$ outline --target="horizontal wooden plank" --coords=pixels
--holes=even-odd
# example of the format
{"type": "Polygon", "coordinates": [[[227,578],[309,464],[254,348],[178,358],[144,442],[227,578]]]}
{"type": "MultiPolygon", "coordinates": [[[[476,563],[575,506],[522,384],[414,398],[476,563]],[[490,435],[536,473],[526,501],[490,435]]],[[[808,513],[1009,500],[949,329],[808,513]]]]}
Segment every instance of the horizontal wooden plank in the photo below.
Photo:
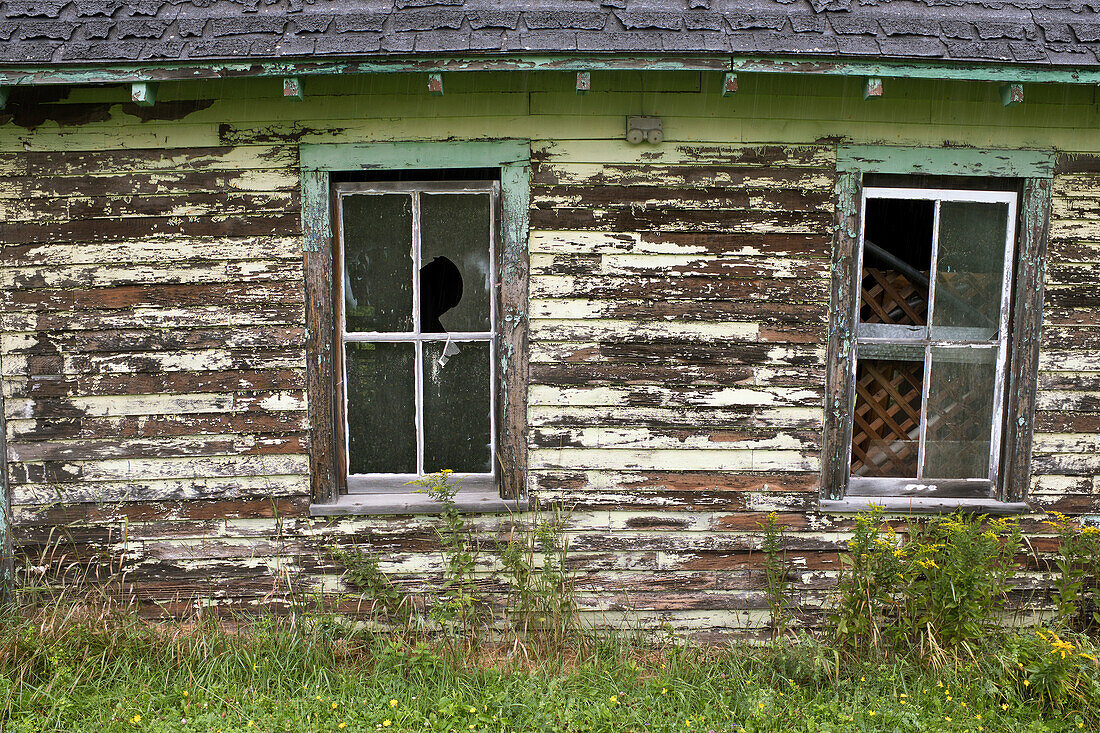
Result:
{"type": "Polygon", "coordinates": [[[594,229],[612,231],[663,231],[667,232],[710,231],[737,233],[778,233],[811,234],[827,230],[832,220],[831,214],[827,212],[757,211],[711,211],[599,208],[580,207],[571,209],[533,209],[530,213],[530,224],[532,228],[576,230],[594,229]]]}
{"type": "MultiPolygon", "coordinates": [[[[627,299],[634,300],[647,297],[656,300],[691,300],[758,301],[800,303],[828,303],[828,281],[825,277],[802,280],[794,278],[742,279],[729,276],[681,276],[671,277],[637,274],[633,276],[605,277],[581,274],[577,275],[533,275],[530,281],[530,298],[574,298],[627,299]]],[[[1095,298],[1100,304],[1100,294],[1095,298]]]]}
{"type": "Polygon", "coordinates": [[[257,519],[308,516],[309,496],[292,496],[252,499],[179,499],[156,502],[133,502],[58,504],[43,506],[32,505],[16,509],[14,513],[14,524],[20,527],[44,527],[49,529],[56,525],[88,525],[118,523],[135,526],[148,522],[170,522],[213,521],[218,524],[240,518],[257,519]]]}
{"type": "Polygon", "coordinates": [[[288,237],[300,231],[300,215],[295,212],[264,215],[185,217],[164,216],[118,219],[83,220],[57,223],[15,222],[0,222],[0,243],[97,242],[131,240],[141,236],[249,237],[262,235],[288,237]]]}
{"type": "Polygon", "coordinates": [[[273,392],[124,395],[125,396],[95,395],[54,398],[7,397],[4,404],[5,416],[10,419],[25,419],[80,416],[99,417],[130,415],[158,415],[212,412],[285,411],[306,410],[305,394],[299,390],[273,392]]]}
{"type": "Polygon", "coordinates": [[[772,257],[829,258],[831,234],[823,232],[807,234],[787,233],[732,233],[705,231],[681,232],[622,232],[545,230],[533,229],[530,233],[529,252],[550,254],[613,255],[633,254],[646,255],[719,255],[725,257],[742,257],[761,256],[772,257]]]}
{"type": "Polygon", "coordinates": [[[832,192],[824,189],[805,190],[764,187],[757,189],[732,189],[725,187],[674,188],[660,186],[568,185],[533,187],[531,206],[539,210],[593,208],[607,210],[622,209],[655,209],[675,215],[682,211],[739,211],[743,210],[800,212],[833,210],[832,192]]]}
{"type": "Polygon", "coordinates": [[[769,166],[758,167],[729,164],[695,165],[670,165],[661,163],[611,164],[569,164],[540,162],[532,166],[532,187],[565,186],[658,186],[676,189],[697,187],[714,188],[760,189],[831,190],[835,179],[835,173],[822,169],[769,166]]]}
{"type": "Polygon", "coordinates": [[[701,344],[697,342],[671,339],[632,340],[619,342],[531,342],[529,355],[531,363],[573,362],[578,363],[612,360],[633,363],[756,365],[766,367],[776,366],[823,365],[826,352],[822,344],[789,344],[734,342],[722,344],[701,344]]]}
{"type": "Polygon", "coordinates": [[[668,338],[689,342],[742,341],[755,342],[759,340],[759,326],[754,323],[731,322],[667,321],[577,319],[566,320],[531,319],[529,337],[540,342],[555,341],[583,341],[588,340],[611,341],[632,341],[637,339],[668,338]]]}
{"type": "Polygon", "coordinates": [[[178,437],[150,439],[107,438],[58,442],[8,442],[8,461],[78,461],[111,458],[149,458],[256,455],[300,453],[306,452],[306,441],[302,435],[259,436],[254,435],[178,437]]]}
{"type": "Polygon", "coordinates": [[[281,169],[272,168],[262,169],[206,170],[199,168],[186,168],[182,170],[162,170],[147,172],[102,168],[96,174],[52,175],[38,171],[29,175],[0,178],[0,198],[15,199],[47,197],[130,196],[201,193],[211,194],[233,192],[283,192],[292,193],[300,189],[297,168],[281,169]]]}
{"type": "Polygon", "coordinates": [[[748,146],[729,144],[666,143],[656,147],[632,145],[621,139],[598,139],[594,140],[541,140],[532,142],[532,159],[541,162],[565,163],[666,164],[717,166],[739,166],[831,168],[835,166],[835,149],[827,145],[781,145],[748,146]]]}
{"type": "Polygon", "coordinates": [[[90,150],[38,151],[0,152],[0,177],[39,176],[45,170],[53,175],[84,176],[102,174],[106,171],[150,172],[157,171],[238,171],[249,168],[290,170],[297,165],[297,149],[292,146],[257,145],[238,147],[177,148],[172,147],[110,150],[100,149],[90,150]]]}
{"type": "Polygon", "coordinates": [[[104,331],[88,330],[23,333],[8,333],[0,336],[0,354],[40,354],[72,357],[76,354],[99,353],[123,354],[136,352],[223,348],[232,349],[254,348],[263,349],[278,349],[290,347],[305,347],[305,327],[230,326],[222,328],[209,328],[162,330],[121,329],[104,331]]]}
{"type": "Polygon", "coordinates": [[[21,267],[132,263],[209,262],[232,260],[252,260],[301,259],[301,237],[246,236],[233,238],[170,237],[93,243],[83,242],[73,244],[52,242],[32,244],[10,244],[0,247],[0,265],[21,267]]]}
{"type": "Polygon", "coordinates": [[[12,441],[38,441],[72,439],[93,439],[105,437],[140,438],[172,436],[246,434],[296,434],[309,429],[307,414],[302,410],[270,411],[259,409],[255,408],[246,412],[230,412],[105,416],[75,416],[29,419],[11,419],[7,421],[8,439],[12,441]]]}
{"type": "Polygon", "coordinates": [[[787,258],[680,255],[630,255],[532,254],[530,258],[531,274],[533,278],[552,276],[592,277],[597,278],[631,276],[672,278],[677,277],[709,277],[718,276],[734,279],[828,279],[828,263],[823,260],[806,260],[787,258]]]}
{"type": "Polygon", "coordinates": [[[702,385],[689,389],[677,389],[646,385],[628,385],[617,387],[571,388],[532,384],[528,391],[528,405],[571,406],[615,406],[627,408],[648,406],[661,407],[715,407],[748,406],[779,407],[783,406],[800,407],[820,406],[824,389],[805,389],[782,387],[759,388],[749,387],[713,387],[702,385]]]}
{"type": "Polygon", "coordinates": [[[530,365],[529,378],[531,383],[562,386],[619,385],[624,383],[637,384],[651,384],[686,387],[702,384],[729,386],[743,384],[767,386],[816,387],[825,383],[824,367],[805,365],[794,367],[756,366],[748,364],[663,364],[654,359],[652,363],[632,363],[620,361],[568,362],[537,362],[530,365]]]}
{"type": "Polygon", "coordinates": [[[153,351],[130,353],[101,353],[6,355],[2,364],[5,374],[25,376],[42,375],[62,375],[140,373],[157,373],[177,371],[219,371],[274,369],[305,369],[305,354],[302,348],[276,349],[245,348],[240,350],[212,348],[181,351],[153,351]]]}
{"type": "MultiPolygon", "coordinates": [[[[74,505],[83,503],[102,504],[117,502],[143,502],[222,501],[228,499],[261,499],[269,502],[280,498],[309,496],[308,472],[295,470],[289,475],[239,473],[247,467],[238,463],[234,474],[232,466],[223,466],[224,476],[214,475],[210,462],[214,459],[196,459],[207,462],[206,468],[191,462],[191,472],[200,474],[180,477],[159,476],[154,472],[142,472],[135,477],[124,476],[118,481],[94,482],[87,478],[76,482],[25,483],[17,480],[13,486],[12,504],[16,511],[23,506],[47,506],[59,504],[74,505]]],[[[300,461],[280,458],[276,461],[268,461],[268,465],[297,469],[300,461]]],[[[43,473],[39,468],[27,472],[23,464],[14,464],[13,471],[18,468],[21,479],[28,473],[43,473]]],[[[63,476],[72,474],[61,471],[52,471],[63,476]]],[[[111,473],[103,469],[98,475],[107,475],[111,473]]]]}
{"type": "Polygon", "coordinates": [[[155,374],[136,373],[67,375],[35,375],[30,377],[8,376],[4,378],[4,397],[27,396],[35,398],[64,397],[80,395],[100,395],[174,394],[204,392],[271,391],[304,390],[306,386],[304,369],[256,369],[243,371],[173,372],[155,374]]]}
{"type": "Polygon", "coordinates": [[[541,427],[533,430],[529,439],[530,446],[534,449],[571,448],[653,450],[681,449],[686,451],[718,449],[727,450],[785,450],[805,451],[820,449],[820,437],[814,432],[760,431],[709,431],[698,429],[686,429],[634,427],[629,428],[597,427],[541,427]]]}
{"type": "Polygon", "coordinates": [[[529,299],[528,307],[531,319],[608,319],[667,322],[690,322],[701,321],[724,322],[747,322],[788,326],[792,333],[820,334],[820,327],[828,321],[827,308],[822,304],[811,304],[778,302],[701,300],[681,299],[670,300],[642,299],[605,300],[574,298],[539,299],[529,299]]]}
{"type": "Polygon", "coordinates": [[[21,291],[0,291],[5,311],[36,310],[62,310],[66,311],[101,310],[154,306],[174,308],[200,306],[222,306],[255,304],[304,303],[304,290],[302,282],[279,281],[270,283],[228,284],[174,284],[131,286],[116,286],[104,288],[21,291]]]}
{"type": "MultiPolygon", "coordinates": [[[[308,476],[308,456],[301,454],[282,454],[278,455],[246,455],[232,456],[86,460],[9,463],[10,482],[26,491],[34,491],[32,484],[78,484],[74,491],[96,495],[95,482],[151,481],[161,479],[209,479],[223,477],[251,477],[308,476]]],[[[22,504],[18,494],[13,499],[13,504],[22,504]]]]}
{"type": "Polygon", "coordinates": [[[534,429],[551,427],[566,428],[588,428],[645,427],[657,429],[670,429],[708,431],[784,430],[797,431],[820,431],[823,423],[823,413],[820,407],[702,407],[632,406],[629,410],[614,406],[530,405],[528,415],[529,425],[534,429]]]}
{"type": "Polygon", "coordinates": [[[148,306],[110,310],[46,311],[12,311],[0,313],[0,330],[13,332],[139,329],[245,327],[264,325],[273,328],[283,326],[300,326],[305,323],[304,303],[264,303],[260,302],[223,306],[214,305],[206,306],[197,305],[180,308],[148,306]]]}
{"type": "Polygon", "coordinates": [[[32,196],[10,199],[0,198],[0,214],[6,221],[39,222],[62,222],[74,220],[100,220],[112,218],[230,216],[252,215],[300,209],[297,191],[263,192],[224,192],[218,193],[168,193],[160,195],[144,195],[60,197],[32,196]]]}

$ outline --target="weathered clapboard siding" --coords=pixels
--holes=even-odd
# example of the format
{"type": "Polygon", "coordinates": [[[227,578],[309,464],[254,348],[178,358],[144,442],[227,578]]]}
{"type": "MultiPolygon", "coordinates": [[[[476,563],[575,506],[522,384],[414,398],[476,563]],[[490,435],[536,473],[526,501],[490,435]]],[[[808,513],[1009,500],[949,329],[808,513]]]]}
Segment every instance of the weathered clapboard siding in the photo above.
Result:
{"type": "MultiPolygon", "coordinates": [[[[773,510],[789,530],[795,596],[810,624],[839,569],[852,518],[817,512],[837,142],[1066,149],[1055,181],[1031,500],[1073,514],[1100,512],[1096,433],[1100,432],[1100,224],[1100,146],[1081,134],[1100,123],[1091,90],[1034,85],[1025,104],[1003,109],[993,85],[908,80],[871,105],[862,100],[859,80],[746,75],[736,96],[720,98],[717,78],[694,73],[594,75],[594,91],[579,98],[567,74],[449,74],[444,97],[427,96],[420,75],[311,79],[307,105],[283,101],[276,80],[164,84],[161,103],[203,99],[182,120],[139,120],[122,86],[77,90],[55,106],[97,104],[93,122],[60,126],[56,108],[35,129],[0,125],[0,365],[21,564],[76,582],[80,570],[135,594],[151,613],[187,613],[197,603],[236,609],[280,604],[313,588],[343,589],[331,547],[370,546],[407,589],[429,593],[438,588],[442,569],[430,516],[309,518],[298,143],[522,138],[532,143],[529,432],[531,493],[563,506],[583,610],[593,619],[655,627],[664,622],[702,639],[766,624],[758,524],[773,510]],[[667,141],[631,147],[622,140],[625,114],[661,115],[667,141]]],[[[1035,550],[1012,604],[1032,610],[1051,546],[1041,523],[1022,520],[1035,550]]],[[[515,517],[474,517],[485,543],[483,582],[515,517]]]]}

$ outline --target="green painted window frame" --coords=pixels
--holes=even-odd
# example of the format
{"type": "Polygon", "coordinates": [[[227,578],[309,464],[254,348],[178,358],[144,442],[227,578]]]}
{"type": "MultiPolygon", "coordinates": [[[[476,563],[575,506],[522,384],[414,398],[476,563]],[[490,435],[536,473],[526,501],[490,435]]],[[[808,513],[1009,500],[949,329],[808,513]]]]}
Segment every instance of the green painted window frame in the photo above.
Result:
{"type": "Polygon", "coordinates": [[[501,192],[501,243],[498,266],[501,308],[498,323],[498,456],[501,503],[477,496],[461,507],[471,511],[510,511],[527,498],[526,420],[528,315],[527,310],[529,260],[528,249],[531,141],[511,141],[302,144],[300,150],[302,217],[302,244],[305,272],[307,340],[306,344],[311,496],[316,514],[371,513],[412,513],[437,509],[415,497],[403,500],[397,494],[350,509],[341,500],[345,495],[335,446],[334,309],[331,173],[338,172],[465,168],[499,168],[501,192]]]}
{"type": "Polygon", "coordinates": [[[1030,511],[1025,501],[1029,479],[1037,383],[1045,265],[1051,202],[1051,186],[1056,157],[1055,151],[954,148],[926,148],[838,145],[835,225],[830,300],[830,332],[827,349],[820,506],[823,511],[859,511],[874,503],[893,511],[938,512],[962,509],[990,513],[1010,513],[1030,511]],[[850,376],[855,347],[855,306],[859,297],[858,246],[862,223],[859,219],[864,174],[959,176],[1022,180],[1011,307],[1009,356],[1006,368],[1006,402],[1001,446],[1002,454],[1002,477],[994,499],[911,498],[907,497],[845,498],[852,433],[851,409],[854,388],[850,376]]]}

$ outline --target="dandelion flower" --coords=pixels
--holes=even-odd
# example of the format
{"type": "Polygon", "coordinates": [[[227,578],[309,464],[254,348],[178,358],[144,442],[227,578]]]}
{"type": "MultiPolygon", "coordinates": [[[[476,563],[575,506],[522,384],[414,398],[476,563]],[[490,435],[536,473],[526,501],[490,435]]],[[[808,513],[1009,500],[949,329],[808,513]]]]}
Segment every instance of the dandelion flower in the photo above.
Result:
{"type": "Polygon", "coordinates": [[[1029,686],[1030,684],[1029,680],[1025,679],[1024,681],[1023,679],[1023,685],[1025,686],[1029,686]]]}
{"type": "Polygon", "coordinates": [[[141,715],[139,714],[135,714],[131,719],[131,723],[136,724],[140,722],[141,720],[141,715]]]}
{"type": "Polygon", "coordinates": [[[661,693],[662,695],[666,695],[668,691],[668,689],[666,688],[662,688],[661,693]]]}
{"type": "Polygon", "coordinates": [[[247,723],[247,727],[250,728],[254,727],[254,722],[253,720],[249,720],[247,723]]]}
{"type": "Polygon", "coordinates": [[[186,690],[182,692],[182,696],[184,697],[188,697],[189,696],[189,692],[186,690]]]}
{"type": "Polygon", "coordinates": [[[391,699],[389,702],[390,707],[395,708],[398,706],[398,701],[395,699],[391,699]]]}
{"type": "Polygon", "coordinates": [[[383,721],[382,726],[385,727],[389,727],[392,725],[392,721],[388,719],[387,719],[383,721]]]}
{"type": "Polygon", "coordinates": [[[1001,706],[1003,710],[1007,710],[1009,706],[1008,705],[1007,703],[1002,703],[1002,706],[1001,706]]]}
{"type": "Polygon", "coordinates": [[[476,708],[474,707],[470,707],[468,710],[469,713],[472,714],[476,713],[476,708]]]}

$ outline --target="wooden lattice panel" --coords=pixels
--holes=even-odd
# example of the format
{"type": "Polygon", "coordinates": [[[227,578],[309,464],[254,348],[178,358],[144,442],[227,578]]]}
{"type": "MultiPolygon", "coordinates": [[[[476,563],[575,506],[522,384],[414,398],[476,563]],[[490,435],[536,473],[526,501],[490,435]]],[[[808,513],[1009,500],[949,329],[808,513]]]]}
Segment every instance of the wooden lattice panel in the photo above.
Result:
{"type": "Polygon", "coordinates": [[[891,270],[886,270],[864,267],[861,288],[860,321],[866,323],[879,323],[899,325],[925,325],[927,312],[927,288],[915,286],[901,273],[891,270]]]}
{"type": "Polygon", "coordinates": [[[857,369],[851,464],[851,475],[870,476],[916,477],[922,394],[923,366],[922,362],[876,360],[860,360],[857,369]]]}

